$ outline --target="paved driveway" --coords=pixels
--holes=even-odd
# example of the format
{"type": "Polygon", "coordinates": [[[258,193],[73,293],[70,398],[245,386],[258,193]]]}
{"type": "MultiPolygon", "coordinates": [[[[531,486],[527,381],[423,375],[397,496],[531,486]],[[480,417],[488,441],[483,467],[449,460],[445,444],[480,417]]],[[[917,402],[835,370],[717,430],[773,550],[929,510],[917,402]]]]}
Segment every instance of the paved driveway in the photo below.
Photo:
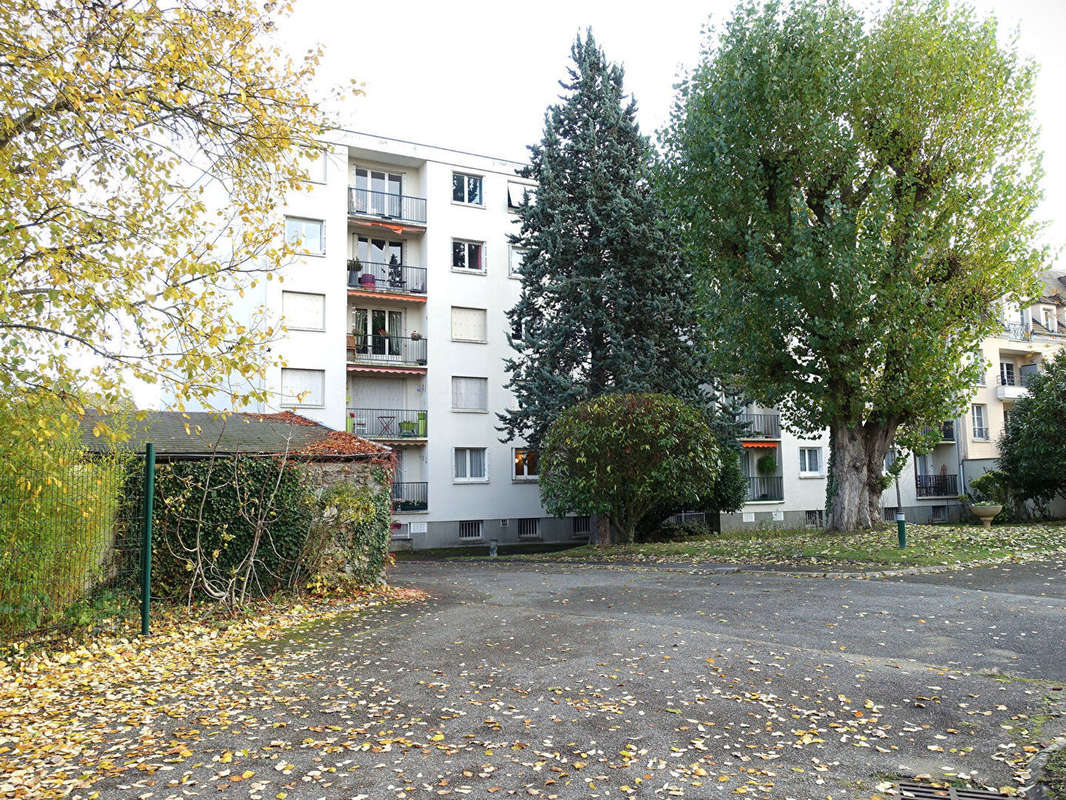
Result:
{"type": "MultiPolygon", "coordinates": [[[[274,682],[233,688],[258,698],[253,709],[216,734],[195,737],[196,755],[169,776],[169,785],[119,782],[101,787],[101,797],[415,798],[436,796],[573,798],[664,797],[868,798],[886,792],[880,784],[895,775],[960,776],[988,786],[1017,786],[1033,743],[1057,734],[1066,678],[1066,584],[1056,563],[889,580],[841,580],[513,564],[408,562],[395,569],[393,581],[426,590],[429,602],[331,622],[250,651],[247,658],[276,660],[274,682]],[[217,755],[229,749],[237,754],[232,768],[256,774],[250,782],[227,783],[217,755]]],[[[168,722],[176,736],[197,723],[193,714],[168,722]]]]}

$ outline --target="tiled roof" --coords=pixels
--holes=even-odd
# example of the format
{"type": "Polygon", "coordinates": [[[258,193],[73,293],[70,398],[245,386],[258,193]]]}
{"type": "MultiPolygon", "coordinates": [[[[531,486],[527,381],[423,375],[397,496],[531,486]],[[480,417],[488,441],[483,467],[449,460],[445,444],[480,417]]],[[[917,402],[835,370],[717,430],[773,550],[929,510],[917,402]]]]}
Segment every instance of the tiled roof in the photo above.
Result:
{"type": "Polygon", "coordinates": [[[110,441],[93,435],[93,428],[99,420],[111,426],[121,426],[130,429],[130,438],[121,447],[141,452],[146,442],[151,442],[159,456],[191,456],[212,454],[274,454],[287,452],[315,457],[386,457],[391,449],[349,433],[334,430],[289,411],[272,414],[232,413],[223,416],[215,413],[147,411],[141,421],[132,416],[124,426],[119,418],[88,411],[82,419],[81,438],[88,450],[100,451],[110,448],[110,441]]]}
{"type": "Polygon", "coordinates": [[[1054,271],[1048,270],[1041,275],[1041,279],[1044,285],[1044,291],[1041,300],[1045,302],[1049,302],[1066,305],[1066,272],[1062,271],[1054,271]]]}

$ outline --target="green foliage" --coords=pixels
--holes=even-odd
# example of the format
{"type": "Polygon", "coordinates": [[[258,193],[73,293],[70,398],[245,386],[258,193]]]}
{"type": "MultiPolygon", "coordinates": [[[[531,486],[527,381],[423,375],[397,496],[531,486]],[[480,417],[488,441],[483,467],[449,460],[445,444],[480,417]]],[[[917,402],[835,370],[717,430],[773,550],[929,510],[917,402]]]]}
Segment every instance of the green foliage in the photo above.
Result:
{"type": "Polygon", "coordinates": [[[664,142],[666,156],[660,187],[702,289],[707,328],[718,374],[763,406],[778,406],[789,429],[808,435],[830,427],[834,451],[830,527],[851,528],[872,525],[885,453],[898,427],[919,430],[956,416],[968,400],[982,364],[968,358],[1002,324],[991,308],[1032,297],[1044,255],[1031,244],[1039,226],[1031,219],[1039,199],[1040,158],[1032,116],[1033,66],[1019,59],[1014,45],[999,46],[994,24],[976,20],[971,9],[939,1],[900,0],[874,19],[837,0],[744,3],[704,53],[702,63],[682,86],[664,142]]]}
{"type": "Polygon", "coordinates": [[[710,527],[705,523],[692,521],[684,522],[663,522],[649,528],[645,526],[638,527],[634,541],[638,543],[651,543],[672,542],[706,536],[711,533],[710,527]]]}
{"type": "Polygon", "coordinates": [[[1000,455],[997,467],[1005,475],[1008,486],[1021,499],[1033,501],[1041,511],[1057,496],[1066,493],[1066,351],[1060,351],[1055,357],[1043,362],[1043,368],[1029,379],[1029,395],[1016,401],[999,443],[1000,455]]]}
{"type": "Polygon", "coordinates": [[[774,475],[777,470],[777,459],[772,455],[767,454],[759,457],[756,462],[756,468],[759,474],[765,476],[774,475]]]}
{"type": "Polygon", "coordinates": [[[666,497],[679,508],[696,508],[721,471],[721,457],[715,436],[702,411],[667,395],[638,393],[606,395],[588,400],[564,411],[549,429],[541,454],[539,483],[544,506],[557,517],[569,513],[606,515],[618,530],[624,542],[633,540],[637,526],[666,497]]]}
{"type": "Polygon", "coordinates": [[[1010,503],[1010,490],[1006,474],[998,470],[991,470],[969,481],[969,486],[974,494],[974,502],[997,504],[1007,507],[1010,503]]]}
{"type": "Polygon", "coordinates": [[[389,545],[391,537],[391,484],[382,470],[377,470],[375,476],[378,487],[339,484],[318,492],[316,499],[317,513],[301,558],[302,567],[308,576],[306,587],[316,594],[342,593],[356,587],[384,583],[386,569],[389,562],[389,545]]]}
{"type": "Polygon", "coordinates": [[[113,577],[111,556],[126,462],[116,454],[93,458],[81,447],[73,416],[61,402],[42,394],[5,398],[0,404],[0,428],[6,435],[0,438],[0,633],[16,633],[78,617],[73,609],[106,579],[113,577]],[[16,418],[24,414],[49,421],[36,430],[28,433],[16,418]]]}
{"type": "Polygon", "coordinates": [[[241,602],[249,593],[264,596],[293,584],[313,516],[301,464],[290,459],[238,456],[199,461],[179,461],[158,464],[156,472],[153,565],[153,592],[186,597],[203,596],[233,605],[241,602]]]}
{"type": "Polygon", "coordinates": [[[524,438],[531,447],[538,448],[549,426],[563,410],[589,398],[612,392],[663,392],[694,401],[700,396],[700,384],[708,381],[699,327],[688,299],[694,281],[677,253],[676,234],[667,224],[652,185],[653,150],[636,123],[636,104],[624,94],[622,68],[609,64],[590,33],[575,42],[562,102],[547,109],[542,142],[530,148],[530,164],[519,174],[537,180],[537,195],[519,209],[520,230],[511,243],[524,251],[519,302],[507,313],[512,326],[522,326],[522,339],[511,343],[518,354],[506,364],[517,408],[498,416],[506,439],[524,438]]]}

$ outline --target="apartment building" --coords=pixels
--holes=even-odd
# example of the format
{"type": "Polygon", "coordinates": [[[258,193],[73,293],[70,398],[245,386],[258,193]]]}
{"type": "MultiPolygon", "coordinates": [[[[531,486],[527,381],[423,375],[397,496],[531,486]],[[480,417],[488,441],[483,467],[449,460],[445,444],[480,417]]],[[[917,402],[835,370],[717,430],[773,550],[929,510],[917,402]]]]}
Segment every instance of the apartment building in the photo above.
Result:
{"type": "Polygon", "coordinates": [[[298,243],[300,253],[278,281],[267,282],[253,301],[284,317],[286,333],[274,348],[286,364],[268,374],[267,385],[276,398],[261,410],[290,409],[331,427],[349,431],[393,448],[397,459],[394,538],[419,548],[501,541],[563,541],[588,536],[588,518],[553,519],[543,511],[539,499],[536,456],[517,444],[500,443],[495,413],[512,403],[503,362],[511,352],[506,311],[517,301],[522,254],[507,243],[516,221],[515,209],[531,186],[517,177],[515,162],[352,132],[338,132],[310,171],[310,189],[287,199],[286,238],[298,243]]]}
{"type": "MultiPolygon", "coordinates": [[[[899,500],[896,485],[889,486],[882,498],[884,519],[891,521],[901,506],[909,520],[919,522],[950,522],[968,514],[959,496],[967,491],[970,481],[994,467],[998,452],[997,442],[1014,403],[1029,393],[1026,384],[1044,361],[1066,346],[1066,272],[1050,271],[1042,275],[1043,293],[1036,302],[1026,307],[1008,306],[1002,310],[1003,331],[982,343],[981,356],[989,368],[975,388],[968,413],[957,419],[944,421],[940,427],[941,436],[931,453],[919,457],[909,456],[898,477],[899,500]]],[[[776,410],[752,407],[741,417],[749,426],[743,441],[742,465],[749,480],[748,500],[741,512],[723,518],[724,529],[757,525],[773,527],[820,527],[824,522],[828,433],[813,439],[800,439],[782,430],[776,410]]],[[[1060,502],[1054,510],[1066,514],[1066,504],[1060,502]]]]}

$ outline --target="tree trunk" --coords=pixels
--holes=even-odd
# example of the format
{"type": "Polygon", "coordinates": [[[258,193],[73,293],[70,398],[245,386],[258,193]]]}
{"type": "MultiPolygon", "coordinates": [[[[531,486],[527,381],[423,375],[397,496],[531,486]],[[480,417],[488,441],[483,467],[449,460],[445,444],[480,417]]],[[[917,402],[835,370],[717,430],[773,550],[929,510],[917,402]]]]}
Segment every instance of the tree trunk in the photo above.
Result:
{"type": "Polygon", "coordinates": [[[871,523],[875,523],[881,519],[881,499],[884,489],[882,482],[884,471],[884,464],[889,444],[893,438],[899,423],[890,418],[882,423],[868,423],[864,426],[867,472],[868,501],[871,523]]]}
{"type": "Polygon", "coordinates": [[[612,543],[611,526],[611,522],[606,514],[596,515],[593,531],[593,540],[592,544],[599,547],[604,547],[608,546],[612,543]]]}
{"type": "Polygon", "coordinates": [[[835,421],[832,426],[834,447],[833,460],[833,473],[835,492],[831,500],[826,528],[830,531],[853,531],[871,528],[866,448],[862,427],[835,421]]]}

